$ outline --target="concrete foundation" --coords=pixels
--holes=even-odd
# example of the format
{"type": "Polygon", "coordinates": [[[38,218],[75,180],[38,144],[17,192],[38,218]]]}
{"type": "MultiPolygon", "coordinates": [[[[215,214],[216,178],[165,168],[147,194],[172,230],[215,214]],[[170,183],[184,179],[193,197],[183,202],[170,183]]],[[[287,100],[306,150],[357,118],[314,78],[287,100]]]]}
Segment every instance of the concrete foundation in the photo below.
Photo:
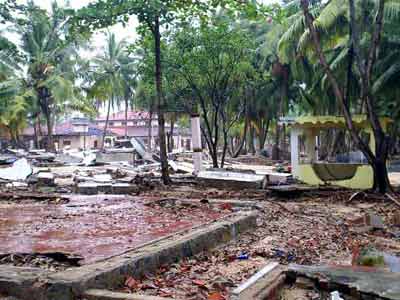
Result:
{"type": "Polygon", "coordinates": [[[52,272],[34,268],[25,268],[6,266],[0,267],[0,293],[18,297],[23,300],[55,300],[72,300],[82,295],[89,289],[111,289],[123,283],[127,276],[140,277],[147,273],[155,272],[159,266],[172,263],[184,258],[215,247],[219,244],[227,242],[240,234],[256,226],[256,212],[240,212],[217,221],[166,237],[120,255],[95,263],[59,272],[52,272]]]}

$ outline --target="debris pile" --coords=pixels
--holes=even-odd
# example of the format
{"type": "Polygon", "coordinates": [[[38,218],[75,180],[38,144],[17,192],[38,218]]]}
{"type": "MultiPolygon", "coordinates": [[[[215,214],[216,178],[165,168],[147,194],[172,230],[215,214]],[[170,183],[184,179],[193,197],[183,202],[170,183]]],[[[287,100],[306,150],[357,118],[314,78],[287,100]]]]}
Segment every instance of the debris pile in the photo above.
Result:
{"type": "MultiPolygon", "coordinates": [[[[261,197],[256,194],[249,197],[261,202],[262,209],[257,229],[242,236],[237,240],[208,253],[204,253],[170,266],[161,267],[157,273],[141,279],[127,278],[123,291],[183,299],[227,299],[230,291],[255,273],[269,261],[277,261],[284,265],[295,263],[303,265],[342,264],[351,266],[353,254],[356,245],[368,246],[395,257],[400,256],[400,239],[392,235],[397,228],[391,221],[397,208],[394,204],[374,199],[348,201],[351,192],[339,191],[334,192],[310,193],[294,200],[261,197]],[[359,232],[351,220],[366,214],[381,216],[384,228],[363,232],[359,232]]],[[[194,196],[205,199],[240,197],[242,201],[249,199],[235,191],[204,189],[191,188],[194,196]]],[[[300,294],[307,299],[330,299],[331,295],[312,289],[306,289],[305,294],[300,294]]],[[[162,195],[178,199],[182,193],[180,189],[164,191],[162,195]]],[[[293,299],[290,292],[285,299],[293,299]]],[[[288,287],[287,292],[294,288],[288,287]]]]}
{"type": "Polygon", "coordinates": [[[83,258],[78,256],[73,256],[59,252],[53,253],[45,253],[41,254],[37,253],[28,253],[30,254],[22,253],[4,254],[0,254],[0,265],[3,264],[12,265],[20,267],[37,267],[48,270],[55,271],[64,270],[71,267],[75,267],[79,266],[83,258]]]}

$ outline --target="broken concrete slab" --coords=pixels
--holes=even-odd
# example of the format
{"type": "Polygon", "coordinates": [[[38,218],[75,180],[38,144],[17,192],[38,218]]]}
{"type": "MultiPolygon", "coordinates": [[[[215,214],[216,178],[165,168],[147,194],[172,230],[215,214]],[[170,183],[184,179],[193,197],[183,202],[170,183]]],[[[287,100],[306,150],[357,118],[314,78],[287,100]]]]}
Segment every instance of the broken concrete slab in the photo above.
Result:
{"type": "Polygon", "coordinates": [[[9,165],[15,162],[18,159],[14,156],[8,155],[0,155],[0,165],[9,165]]]}
{"type": "Polygon", "coordinates": [[[332,186],[312,186],[312,185],[293,183],[295,184],[287,184],[271,186],[268,186],[268,190],[269,190],[275,195],[280,197],[289,198],[297,197],[303,194],[308,192],[321,191],[331,191],[333,192],[341,189],[340,187],[332,186]]]}
{"type": "Polygon", "coordinates": [[[127,183],[114,183],[112,186],[112,193],[115,194],[129,194],[137,191],[138,189],[139,188],[135,185],[127,183]]]}
{"type": "Polygon", "coordinates": [[[292,179],[292,175],[287,173],[284,173],[272,172],[270,173],[266,173],[265,175],[267,180],[267,184],[270,185],[280,185],[290,183],[288,182],[292,179]]]}
{"type": "Polygon", "coordinates": [[[191,164],[184,163],[180,162],[176,162],[172,160],[169,160],[168,163],[171,168],[176,172],[180,172],[192,174],[194,171],[193,165],[191,164]]]}
{"type": "Polygon", "coordinates": [[[16,161],[15,161],[11,167],[3,168],[0,169],[0,179],[11,181],[22,181],[26,180],[28,176],[32,174],[33,170],[26,158],[22,158],[16,161]]]}
{"type": "Polygon", "coordinates": [[[40,273],[27,284],[19,282],[13,285],[8,284],[16,279],[8,277],[8,266],[2,266],[1,270],[4,276],[0,276],[0,292],[19,297],[24,300],[34,299],[39,300],[71,300],[82,295],[89,289],[95,288],[99,289],[110,289],[119,285],[124,282],[127,276],[131,276],[135,278],[154,272],[162,265],[173,263],[182,258],[192,256],[202,251],[209,250],[236,237],[240,234],[256,226],[257,213],[252,212],[245,212],[234,215],[230,215],[219,221],[201,225],[188,231],[184,231],[149,243],[141,247],[106,260],[78,267],[55,273],[47,273],[42,276],[40,273]]]}
{"type": "MultiPolygon", "coordinates": [[[[0,291],[6,292],[5,294],[14,296],[19,297],[27,297],[32,286],[37,282],[37,277],[41,276],[45,277],[49,272],[45,270],[42,270],[37,268],[33,268],[6,266],[2,266],[0,269],[0,291]]],[[[30,299],[36,299],[31,297],[30,299]]]]}
{"type": "Polygon", "coordinates": [[[18,182],[10,182],[6,184],[7,189],[8,188],[25,189],[29,186],[28,185],[26,182],[20,182],[16,181],[18,182]]]}
{"type": "Polygon", "coordinates": [[[84,295],[85,298],[89,300],[173,300],[172,298],[168,298],[155,296],[150,296],[138,294],[131,294],[118,292],[114,292],[106,290],[95,289],[91,289],[87,291],[86,291],[84,295]]]}
{"type": "Polygon", "coordinates": [[[238,287],[231,292],[230,299],[235,300],[244,300],[251,299],[256,300],[269,299],[273,299],[278,293],[279,288],[283,285],[286,276],[284,270],[284,268],[279,266],[279,263],[273,262],[268,264],[263,268],[238,287]]]}
{"type": "Polygon", "coordinates": [[[354,294],[356,291],[361,297],[374,296],[380,299],[400,300],[400,274],[396,273],[381,271],[375,268],[346,266],[312,266],[290,265],[288,271],[288,276],[294,278],[298,276],[303,276],[317,280],[321,287],[330,290],[347,291],[352,290],[354,294]]]}
{"type": "Polygon", "coordinates": [[[78,194],[89,195],[94,195],[103,193],[106,194],[117,194],[115,195],[128,194],[137,192],[138,188],[137,185],[128,183],[106,183],[86,182],[82,182],[76,185],[76,191],[78,194]]]}
{"type": "Polygon", "coordinates": [[[200,171],[197,176],[198,181],[202,184],[205,184],[209,186],[222,187],[238,189],[247,188],[253,188],[255,189],[262,188],[265,179],[265,175],[258,175],[245,172],[231,171],[227,171],[224,169],[219,170],[213,169],[215,170],[200,171]]]}
{"type": "Polygon", "coordinates": [[[94,182],[84,182],[77,184],[76,191],[78,194],[89,195],[94,195],[98,193],[98,184],[94,182]]]}
{"type": "Polygon", "coordinates": [[[36,175],[37,179],[37,183],[43,185],[54,186],[55,184],[55,177],[53,173],[49,172],[40,172],[36,175]]]}

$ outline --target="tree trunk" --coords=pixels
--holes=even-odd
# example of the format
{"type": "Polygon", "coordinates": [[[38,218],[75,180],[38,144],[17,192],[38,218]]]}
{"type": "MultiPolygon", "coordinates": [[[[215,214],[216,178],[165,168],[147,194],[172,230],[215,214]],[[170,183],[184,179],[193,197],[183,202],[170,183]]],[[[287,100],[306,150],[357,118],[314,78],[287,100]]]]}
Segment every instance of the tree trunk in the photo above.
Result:
{"type": "Polygon", "coordinates": [[[267,140],[267,136],[269,128],[269,124],[271,120],[269,119],[268,118],[264,127],[261,121],[260,124],[260,133],[258,136],[259,145],[258,145],[260,152],[264,149],[265,143],[266,138],[267,140]]]}
{"type": "Polygon", "coordinates": [[[34,130],[34,138],[35,148],[38,149],[40,148],[39,141],[38,130],[38,126],[40,126],[40,122],[36,121],[38,120],[38,116],[36,117],[35,117],[33,126],[34,130]]]}
{"type": "Polygon", "coordinates": [[[231,153],[232,158],[234,158],[238,157],[243,148],[244,144],[245,146],[246,135],[247,137],[248,122],[249,124],[248,118],[246,118],[245,123],[244,132],[243,130],[243,135],[240,142],[239,143],[238,148],[237,146],[235,150],[232,142],[231,153]]]}
{"type": "Polygon", "coordinates": [[[174,137],[174,131],[175,123],[173,117],[171,120],[170,127],[170,131],[168,135],[169,136],[168,141],[168,152],[173,152],[174,146],[174,140],[173,135],[174,137]]]}
{"type": "Polygon", "coordinates": [[[154,29],[153,33],[155,42],[155,79],[157,95],[158,132],[160,151],[161,168],[162,178],[164,184],[170,184],[171,181],[169,176],[166,143],[164,109],[165,104],[164,99],[162,92],[162,81],[161,58],[161,40],[160,31],[159,16],[155,17],[154,29]]]}
{"type": "Polygon", "coordinates": [[[151,152],[152,150],[152,123],[153,113],[152,108],[150,108],[149,115],[148,132],[148,151],[151,152]]]}
{"type": "Polygon", "coordinates": [[[250,144],[249,142],[250,149],[249,149],[253,156],[254,154],[255,156],[256,150],[254,144],[254,140],[255,132],[254,127],[253,125],[249,125],[251,126],[250,129],[250,144]]]}
{"type": "Polygon", "coordinates": [[[278,125],[278,121],[279,117],[277,116],[276,124],[275,129],[276,130],[275,135],[275,142],[272,149],[272,155],[271,155],[272,160],[279,160],[280,156],[280,151],[279,147],[280,143],[280,137],[281,135],[280,130],[280,126],[278,125]]]}
{"type": "Polygon", "coordinates": [[[47,128],[47,151],[53,152],[55,151],[55,147],[53,137],[53,129],[51,119],[51,115],[48,109],[45,112],[45,116],[47,128]]]}
{"type": "MultiPolygon", "coordinates": [[[[207,130],[204,129],[202,125],[201,127],[201,131],[205,139],[209,152],[209,154],[211,157],[213,165],[213,168],[218,168],[218,158],[216,150],[215,151],[216,147],[212,141],[212,136],[211,138],[212,133],[207,125],[207,130]]],[[[203,117],[206,121],[207,123],[207,117],[203,116],[203,117]]]]}
{"type": "Polygon", "coordinates": [[[306,24],[312,36],[313,43],[320,62],[328,79],[332,86],[336,98],[342,109],[346,123],[346,126],[350,133],[352,139],[363,153],[372,167],[374,172],[374,189],[378,189],[379,193],[384,193],[390,186],[387,173],[386,163],[388,152],[388,140],[387,136],[383,131],[373,104],[373,98],[370,92],[370,86],[369,86],[373,64],[375,60],[376,52],[380,39],[380,35],[382,28],[382,22],[384,6],[384,0],[379,0],[377,18],[373,32],[371,45],[366,62],[361,57],[361,52],[359,46],[359,34],[355,18],[355,8],[353,0],[349,0],[351,31],[351,40],[361,79],[361,96],[367,107],[368,116],[372,127],[376,143],[375,154],[371,151],[369,146],[361,139],[353,123],[350,111],[346,104],[345,96],[328,64],[322,49],[319,35],[313,23],[314,19],[309,10],[309,0],[301,0],[301,5],[305,18],[306,24]]]}
{"type": "Polygon", "coordinates": [[[228,134],[224,129],[223,140],[224,141],[222,154],[220,166],[222,168],[224,167],[226,154],[228,147],[228,134]]]}
{"type": "Polygon", "coordinates": [[[218,158],[218,154],[217,150],[215,146],[214,145],[211,152],[210,150],[211,159],[212,157],[213,168],[219,168],[218,158]]]}
{"type": "Polygon", "coordinates": [[[112,95],[110,100],[109,100],[107,112],[106,119],[103,131],[103,135],[101,147],[101,150],[103,150],[105,145],[105,139],[107,131],[109,121],[109,117],[111,108],[111,103],[113,99],[113,95],[112,95]]]}
{"type": "Polygon", "coordinates": [[[128,98],[125,98],[125,139],[128,139],[128,115],[129,103],[128,98]]]}

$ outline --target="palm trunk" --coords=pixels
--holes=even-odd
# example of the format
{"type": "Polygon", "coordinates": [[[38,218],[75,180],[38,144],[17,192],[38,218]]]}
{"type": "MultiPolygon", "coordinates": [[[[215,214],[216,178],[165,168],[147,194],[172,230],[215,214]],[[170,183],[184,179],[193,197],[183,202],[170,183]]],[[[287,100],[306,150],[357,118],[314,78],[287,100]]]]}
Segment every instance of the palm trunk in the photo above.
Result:
{"type": "Polygon", "coordinates": [[[111,103],[113,100],[113,95],[112,95],[110,100],[109,101],[108,106],[106,119],[104,127],[102,142],[101,149],[104,150],[105,142],[106,135],[108,127],[110,113],[111,107],[111,103]]]}
{"type": "Polygon", "coordinates": [[[359,41],[359,35],[355,19],[355,8],[353,0],[349,0],[350,14],[350,20],[352,28],[352,33],[351,38],[353,49],[360,73],[361,81],[361,97],[367,106],[367,110],[375,138],[376,145],[374,154],[368,145],[360,138],[352,120],[350,111],[346,104],[346,99],[327,61],[322,49],[319,36],[313,22],[315,20],[309,10],[309,0],[302,0],[301,4],[305,18],[306,24],[312,36],[314,47],[320,62],[328,79],[332,86],[336,98],[342,109],[346,123],[346,126],[350,133],[352,139],[363,153],[374,171],[374,189],[376,189],[381,193],[385,193],[390,186],[387,173],[386,162],[388,155],[389,141],[388,137],[383,131],[378,118],[377,113],[373,105],[373,98],[370,92],[370,79],[382,28],[382,22],[384,6],[384,0],[379,0],[378,11],[370,49],[369,48],[368,58],[366,63],[362,60],[361,55],[359,41]]]}
{"type": "Polygon", "coordinates": [[[55,151],[55,147],[53,137],[53,130],[51,118],[51,115],[48,109],[47,111],[46,109],[45,116],[47,128],[47,151],[53,152],[55,151]]]}
{"type": "Polygon", "coordinates": [[[154,31],[153,31],[155,43],[155,80],[157,95],[158,132],[160,150],[161,170],[163,183],[167,185],[171,182],[169,175],[168,168],[168,163],[165,134],[165,129],[164,106],[165,106],[164,99],[162,92],[162,81],[161,58],[161,40],[160,31],[159,16],[155,17],[154,31]]]}
{"type": "Polygon", "coordinates": [[[152,124],[153,112],[151,108],[150,107],[149,115],[148,132],[148,151],[151,152],[152,150],[152,124]]]}
{"type": "Polygon", "coordinates": [[[278,122],[279,116],[277,115],[275,130],[276,130],[275,135],[275,142],[273,146],[272,153],[272,159],[275,160],[279,160],[280,156],[280,152],[279,148],[281,132],[280,134],[280,127],[278,124],[278,122]]]}
{"type": "Polygon", "coordinates": [[[250,125],[251,126],[250,129],[249,135],[250,139],[249,143],[250,149],[250,153],[251,151],[252,155],[255,155],[256,151],[254,144],[254,139],[255,133],[254,126],[250,125]]]}
{"type": "Polygon", "coordinates": [[[125,139],[128,139],[128,108],[129,104],[128,102],[128,98],[125,98],[125,139]]]}
{"type": "Polygon", "coordinates": [[[40,122],[39,125],[38,123],[35,119],[33,124],[34,134],[34,138],[35,148],[38,149],[40,148],[39,145],[38,128],[38,125],[40,126],[40,122]]]}

